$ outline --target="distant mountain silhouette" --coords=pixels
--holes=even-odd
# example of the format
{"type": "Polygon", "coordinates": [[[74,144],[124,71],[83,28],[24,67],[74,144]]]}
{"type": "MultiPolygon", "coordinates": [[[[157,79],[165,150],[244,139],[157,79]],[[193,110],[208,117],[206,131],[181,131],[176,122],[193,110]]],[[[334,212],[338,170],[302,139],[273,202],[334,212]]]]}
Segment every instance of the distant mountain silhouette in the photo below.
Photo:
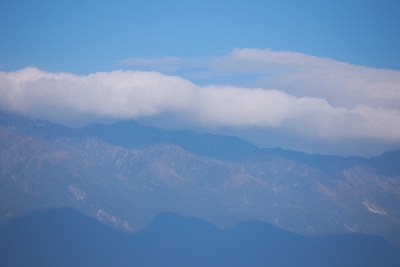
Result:
{"type": "Polygon", "coordinates": [[[188,151],[199,155],[226,159],[231,160],[262,157],[274,155],[289,159],[302,164],[308,164],[319,169],[332,172],[350,167],[354,165],[367,165],[377,169],[391,176],[400,175],[400,150],[389,151],[379,156],[369,159],[358,157],[345,157],[330,155],[314,154],[310,154],[299,151],[277,148],[260,148],[235,136],[231,136],[212,134],[198,134],[188,131],[170,131],[140,124],[133,120],[127,120],[118,122],[111,124],[90,124],[81,128],[72,128],[40,119],[35,119],[5,111],[0,110],[0,126],[8,126],[15,127],[19,133],[34,136],[45,138],[70,137],[81,138],[89,136],[98,138],[108,143],[128,148],[144,148],[153,146],[159,144],[174,144],[188,151]]]}
{"type": "Polygon", "coordinates": [[[201,155],[220,158],[235,159],[243,158],[260,152],[259,148],[239,138],[232,136],[227,136],[211,134],[195,134],[189,131],[171,131],[161,130],[153,127],[141,125],[134,121],[130,120],[115,123],[110,125],[100,124],[92,124],[84,127],[80,130],[86,134],[91,136],[95,136],[109,143],[129,148],[143,148],[153,146],[159,144],[175,144],[190,152],[201,155]]]}
{"type": "MultiPolygon", "coordinates": [[[[132,120],[128,120],[110,124],[91,124],[82,128],[73,130],[67,127],[63,129],[61,125],[54,124],[49,126],[50,130],[44,131],[46,133],[70,136],[73,134],[81,136],[93,136],[111,144],[122,146],[128,148],[141,148],[150,147],[159,144],[174,144],[188,151],[199,155],[230,160],[255,159],[270,156],[278,156],[289,159],[301,164],[306,164],[330,173],[334,173],[355,165],[366,165],[392,176],[400,175],[400,150],[390,151],[376,157],[370,159],[359,157],[345,157],[332,155],[310,154],[299,151],[277,148],[260,148],[235,136],[231,136],[212,134],[198,134],[188,131],[172,131],[162,130],[154,127],[142,125],[132,120]]],[[[39,127],[38,133],[44,129],[39,127]]]]}
{"type": "Polygon", "coordinates": [[[126,234],[108,227],[71,209],[60,209],[56,210],[38,211],[16,219],[8,224],[0,226],[0,266],[11,266],[15,267],[26,266],[36,267],[57,266],[136,266],[159,267],[214,266],[225,267],[291,266],[366,267],[400,267],[400,249],[377,237],[361,235],[338,235],[315,238],[308,238],[296,235],[266,223],[256,222],[243,223],[230,230],[222,231],[207,222],[194,218],[186,218],[170,213],[161,214],[143,231],[135,235],[126,234]]]}
{"type": "Polygon", "coordinates": [[[78,135],[78,130],[44,120],[32,118],[14,113],[6,111],[0,109],[0,127],[7,127],[11,128],[21,135],[25,135],[37,137],[42,138],[49,138],[70,137],[78,135]]]}
{"type": "Polygon", "coordinates": [[[389,176],[400,176],[400,150],[392,150],[394,151],[390,151],[386,152],[380,156],[372,158],[370,161],[370,165],[372,166],[381,172],[389,176]]]}

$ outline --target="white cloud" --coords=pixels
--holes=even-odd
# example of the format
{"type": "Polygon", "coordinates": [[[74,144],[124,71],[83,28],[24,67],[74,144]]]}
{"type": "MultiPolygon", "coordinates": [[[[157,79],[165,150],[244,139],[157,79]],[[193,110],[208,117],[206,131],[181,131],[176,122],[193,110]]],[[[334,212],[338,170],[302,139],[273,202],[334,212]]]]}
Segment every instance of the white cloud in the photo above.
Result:
{"type": "Polygon", "coordinates": [[[19,71],[8,73],[0,72],[0,103],[4,106],[17,111],[61,121],[66,117],[78,115],[90,115],[120,118],[137,118],[143,116],[151,116],[170,110],[179,111],[192,102],[193,91],[196,86],[190,82],[179,77],[169,76],[154,72],[115,71],[107,73],[95,73],[85,76],[81,76],[65,73],[49,73],[33,68],[27,68],[19,71]]]}
{"type": "MultiPolygon", "coordinates": [[[[217,85],[199,86],[184,78],[154,72],[134,71],[123,71],[103,72],[82,76],[66,73],[51,73],[32,68],[28,68],[13,72],[0,72],[0,105],[5,108],[60,122],[70,121],[77,117],[115,118],[120,119],[163,116],[172,122],[179,119],[188,125],[197,124],[204,128],[219,128],[244,129],[250,127],[261,129],[284,129],[296,135],[331,141],[366,138],[390,142],[400,142],[400,72],[367,68],[296,53],[249,49],[236,49],[227,55],[210,59],[207,63],[209,69],[232,74],[252,73],[258,75],[259,88],[217,85]]],[[[164,64],[162,61],[144,59],[136,64],[164,64]]]]}
{"type": "Polygon", "coordinates": [[[301,96],[307,96],[325,99],[334,106],[353,107],[362,104],[378,107],[400,109],[400,71],[376,69],[353,65],[326,58],[320,58],[299,53],[289,52],[279,52],[266,49],[236,49],[223,57],[216,57],[209,61],[210,69],[235,75],[246,73],[254,74],[256,78],[255,84],[262,87],[271,88],[278,88],[292,95],[301,96]]]}

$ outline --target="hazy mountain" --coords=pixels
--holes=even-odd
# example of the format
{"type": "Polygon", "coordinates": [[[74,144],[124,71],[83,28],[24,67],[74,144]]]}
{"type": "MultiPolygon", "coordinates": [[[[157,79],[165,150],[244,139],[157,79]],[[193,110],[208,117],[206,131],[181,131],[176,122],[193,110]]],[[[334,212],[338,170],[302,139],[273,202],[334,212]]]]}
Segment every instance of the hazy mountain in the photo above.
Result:
{"type": "Polygon", "coordinates": [[[107,227],[96,220],[87,217],[70,209],[63,209],[31,213],[0,227],[0,266],[33,266],[150,266],[154,267],[219,266],[245,267],[268,266],[331,266],[344,267],[364,266],[397,267],[400,263],[400,249],[381,238],[371,236],[357,235],[324,236],[316,238],[308,238],[294,234],[263,222],[246,222],[224,231],[200,219],[182,217],[169,213],[160,214],[146,229],[135,235],[129,235],[107,227]]]}
{"type": "Polygon", "coordinates": [[[400,245],[400,151],[393,151],[376,158],[366,158],[313,155],[276,148],[262,149],[235,137],[185,132],[167,131],[141,125],[131,121],[120,122],[112,125],[91,125],[78,129],[74,129],[44,121],[21,117],[11,113],[1,112],[0,120],[0,221],[4,222],[33,209],[65,207],[72,207],[109,225],[132,232],[144,229],[157,214],[167,211],[201,218],[222,228],[230,227],[245,220],[255,220],[269,222],[296,233],[311,236],[322,234],[355,232],[379,235],[400,245]]]}

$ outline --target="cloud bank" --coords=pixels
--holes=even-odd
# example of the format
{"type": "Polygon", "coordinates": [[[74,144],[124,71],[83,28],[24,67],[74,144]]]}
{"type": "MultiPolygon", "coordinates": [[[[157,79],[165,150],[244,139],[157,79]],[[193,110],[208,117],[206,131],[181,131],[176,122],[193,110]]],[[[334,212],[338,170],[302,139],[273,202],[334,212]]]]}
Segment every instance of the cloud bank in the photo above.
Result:
{"type": "Polygon", "coordinates": [[[328,58],[321,58],[293,52],[278,52],[270,50],[250,49],[236,49],[223,57],[216,57],[210,60],[210,67],[216,71],[236,75],[246,73],[255,75],[257,85],[265,87],[274,87],[296,96],[306,96],[326,99],[330,104],[349,108],[364,104],[375,107],[391,108],[400,109],[400,71],[395,71],[369,68],[336,61],[328,58]]]}
{"type": "MultiPolygon", "coordinates": [[[[396,143],[400,142],[400,71],[374,69],[291,52],[279,52],[268,50],[246,49],[234,49],[229,54],[200,61],[202,66],[215,75],[241,75],[250,73],[255,76],[251,86],[215,85],[200,86],[185,78],[149,71],[120,70],[109,72],[100,72],[82,76],[69,73],[51,73],[32,67],[13,72],[0,72],[0,106],[7,109],[63,123],[72,121],[80,117],[93,118],[134,119],[159,116],[163,116],[172,122],[178,120],[189,125],[196,125],[206,128],[225,128],[242,129],[250,127],[264,129],[284,129],[296,135],[330,141],[364,138],[396,143]]],[[[130,59],[130,64],[138,64],[157,65],[167,63],[179,64],[179,58],[165,58],[158,60],[130,59]]]]}

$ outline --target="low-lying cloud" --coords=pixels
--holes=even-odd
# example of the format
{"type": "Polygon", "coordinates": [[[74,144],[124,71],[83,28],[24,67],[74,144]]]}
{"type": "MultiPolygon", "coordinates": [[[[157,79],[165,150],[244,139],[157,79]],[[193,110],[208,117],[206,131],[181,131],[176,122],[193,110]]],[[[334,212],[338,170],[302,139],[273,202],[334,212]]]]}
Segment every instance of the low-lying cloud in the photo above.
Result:
{"type": "Polygon", "coordinates": [[[259,86],[269,88],[269,87],[278,88],[292,95],[313,97],[325,99],[334,106],[353,107],[363,104],[375,107],[393,108],[400,109],[400,72],[352,65],[327,58],[320,58],[299,53],[289,52],[278,52],[269,50],[251,49],[236,49],[224,56],[217,57],[210,61],[210,68],[220,72],[228,73],[234,75],[246,73],[256,76],[254,83],[259,86]]]}
{"type": "MultiPolygon", "coordinates": [[[[90,118],[135,119],[158,116],[164,116],[172,122],[179,119],[181,122],[206,128],[226,128],[243,129],[249,127],[264,129],[284,129],[296,135],[331,141],[362,138],[366,138],[396,143],[400,141],[400,71],[373,69],[297,53],[250,49],[237,49],[224,56],[211,58],[201,63],[211,72],[228,74],[232,75],[250,73],[255,74],[257,86],[214,85],[200,86],[182,77],[163,74],[158,72],[122,70],[79,75],[68,73],[51,73],[32,67],[13,72],[0,72],[0,104],[3,108],[63,123],[77,121],[82,117],[90,118]]],[[[131,64],[147,64],[180,63],[178,58],[166,58],[162,60],[131,60],[131,64]]]]}

